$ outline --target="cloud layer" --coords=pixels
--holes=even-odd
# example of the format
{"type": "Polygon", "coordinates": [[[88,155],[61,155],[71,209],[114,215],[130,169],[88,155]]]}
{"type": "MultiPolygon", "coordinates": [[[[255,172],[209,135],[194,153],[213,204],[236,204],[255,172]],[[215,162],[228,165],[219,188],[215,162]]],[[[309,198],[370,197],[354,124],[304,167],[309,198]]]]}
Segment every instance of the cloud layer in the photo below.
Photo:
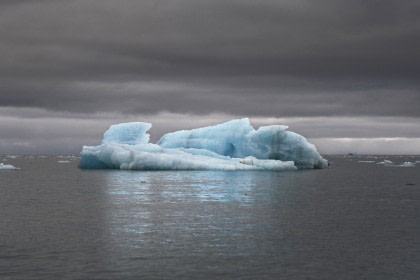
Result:
{"type": "MultiPolygon", "coordinates": [[[[149,132],[151,136],[151,142],[155,142],[165,133],[179,130],[196,128],[220,123],[235,118],[246,117],[242,115],[233,115],[217,113],[200,115],[163,112],[156,114],[130,115],[118,113],[85,113],[55,112],[42,109],[0,107],[0,130],[2,134],[0,141],[0,153],[78,153],[83,145],[96,145],[100,143],[103,134],[112,124],[130,121],[140,121],[149,122],[154,125],[149,132]]],[[[358,117],[288,117],[284,118],[264,117],[252,117],[251,121],[254,127],[275,124],[287,124],[290,130],[304,135],[319,148],[320,152],[327,154],[334,154],[354,152],[372,154],[415,154],[420,144],[420,123],[417,118],[405,118],[360,116],[358,117]],[[399,137],[404,133],[405,137],[399,137]]]]}
{"type": "MultiPolygon", "coordinates": [[[[166,111],[176,117],[167,119],[166,130],[190,127],[183,120],[193,115],[198,124],[212,118],[222,119],[228,116],[247,116],[253,119],[269,119],[302,120],[296,129],[304,135],[323,138],[420,137],[412,129],[420,120],[420,38],[419,1],[336,1],[328,0],[316,1],[294,0],[230,1],[212,0],[139,1],[131,0],[20,1],[0,1],[0,106],[3,110],[0,126],[15,128],[1,135],[2,146],[0,152],[8,152],[17,143],[39,138],[40,143],[47,125],[56,125],[53,120],[59,114],[64,128],[55,137],[64,137],[69,148],[81,144],[73,138],[82,137],[76,128],[93,127],[96,135],[110,123],[132,120],[132,116],[154,116],[159,122],[166,111]],[[32,109],[47,115],[49,122],[30,123],[30,128],[24,126],[28,120],[25,114],[32,109]],[[7,108],[15,110],[14,116],[4,113],[7,108]],[[11,140],[5,134],[20,140],[11,140]],[[105,120],[97,116],[108,116],[105,120]],[[13,120],[20,120],[12,126],[13,120]]],[[[31,151],[45,150],[36,144],[31,151]]]]}

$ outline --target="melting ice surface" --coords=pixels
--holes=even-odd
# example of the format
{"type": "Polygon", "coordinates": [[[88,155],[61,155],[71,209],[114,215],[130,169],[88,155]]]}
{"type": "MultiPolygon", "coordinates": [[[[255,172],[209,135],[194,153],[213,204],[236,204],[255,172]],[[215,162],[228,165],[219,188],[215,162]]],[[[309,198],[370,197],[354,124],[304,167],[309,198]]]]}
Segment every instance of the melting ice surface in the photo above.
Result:
{"type": "Polygon", "coordinates": [[[287,126],[279,125],[263,126],[256,130],[251,125],[249,119],[245,118],[230,121],[217,125],[190,130],[184,130],[166,134],[155,144],[149,142],[150,135],[146,132],[152,127],[150,123],[137,122],[112,125],[105,133],[100,146],[83,146],[79,167],[83,169],[109,169],[154,170],[280,170],[313,169],[325,168],[329,163],[321,157],[314,145],[309,143],[303,136],[287,130],[287,126]]]}

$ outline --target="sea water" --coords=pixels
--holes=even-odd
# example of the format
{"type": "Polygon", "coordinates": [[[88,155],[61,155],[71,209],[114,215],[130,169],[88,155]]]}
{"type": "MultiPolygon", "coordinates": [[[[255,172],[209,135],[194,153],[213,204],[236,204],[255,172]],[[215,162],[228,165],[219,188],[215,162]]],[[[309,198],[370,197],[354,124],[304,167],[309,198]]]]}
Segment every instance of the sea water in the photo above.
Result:
{"type": "Polygon", "coordinates": [[[148,171],[82,170],[77,168],[78,158],[70,156],[0,156],[0,162],[15,165],[20,170],[0,170],[0,279],[382,279],[420,279],[420,165],[408,167],[395,167],[375,164],[386,159],[398,163],[419,161],[419,156],[329,156],[330,169],[280,172],[248,171],[148,171]]]}

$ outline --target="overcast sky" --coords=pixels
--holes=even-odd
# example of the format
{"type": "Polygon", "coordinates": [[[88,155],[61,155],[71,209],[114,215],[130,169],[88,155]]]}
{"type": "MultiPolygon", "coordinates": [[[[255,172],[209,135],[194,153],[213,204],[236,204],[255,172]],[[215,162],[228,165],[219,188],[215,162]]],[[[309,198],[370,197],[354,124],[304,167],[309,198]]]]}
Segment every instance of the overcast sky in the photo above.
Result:
{"type": "Polygon", "coordinates": [[[151,132],[153,142],[166,132],[212,124],[239,117],[249,117],[254,125],[285,124],[317,145],[322,153],[420,153],[420,1],[319,0],[258,0],[206,0],[141,0],[62,0],[1,0],[0,5],[0,153],[79,153],[83,144],[94,145],[100,142],[103,132],[113,123],[132,121],[146,121],[154,123],[151,132]]]}

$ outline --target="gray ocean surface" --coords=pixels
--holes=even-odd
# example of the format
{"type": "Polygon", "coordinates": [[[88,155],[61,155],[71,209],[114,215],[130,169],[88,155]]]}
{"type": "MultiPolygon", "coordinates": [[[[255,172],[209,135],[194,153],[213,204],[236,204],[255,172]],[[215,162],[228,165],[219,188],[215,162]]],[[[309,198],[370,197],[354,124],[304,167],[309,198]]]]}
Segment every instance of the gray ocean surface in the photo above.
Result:
{"type": "Polygon", "coordinates": [[[420,156],[327,156],[331,163],[330,169],[286,172],[240,171],[147,171],[79,170],[77,157],[38,156],[0,156],[0,162],[17,166],[20,170],[0,170],[0,279],[381,279],[420,279],[420,164],[414,167],[388,167],[374,163],[386,159],[397,163],[420,161],[420,156]]]}

